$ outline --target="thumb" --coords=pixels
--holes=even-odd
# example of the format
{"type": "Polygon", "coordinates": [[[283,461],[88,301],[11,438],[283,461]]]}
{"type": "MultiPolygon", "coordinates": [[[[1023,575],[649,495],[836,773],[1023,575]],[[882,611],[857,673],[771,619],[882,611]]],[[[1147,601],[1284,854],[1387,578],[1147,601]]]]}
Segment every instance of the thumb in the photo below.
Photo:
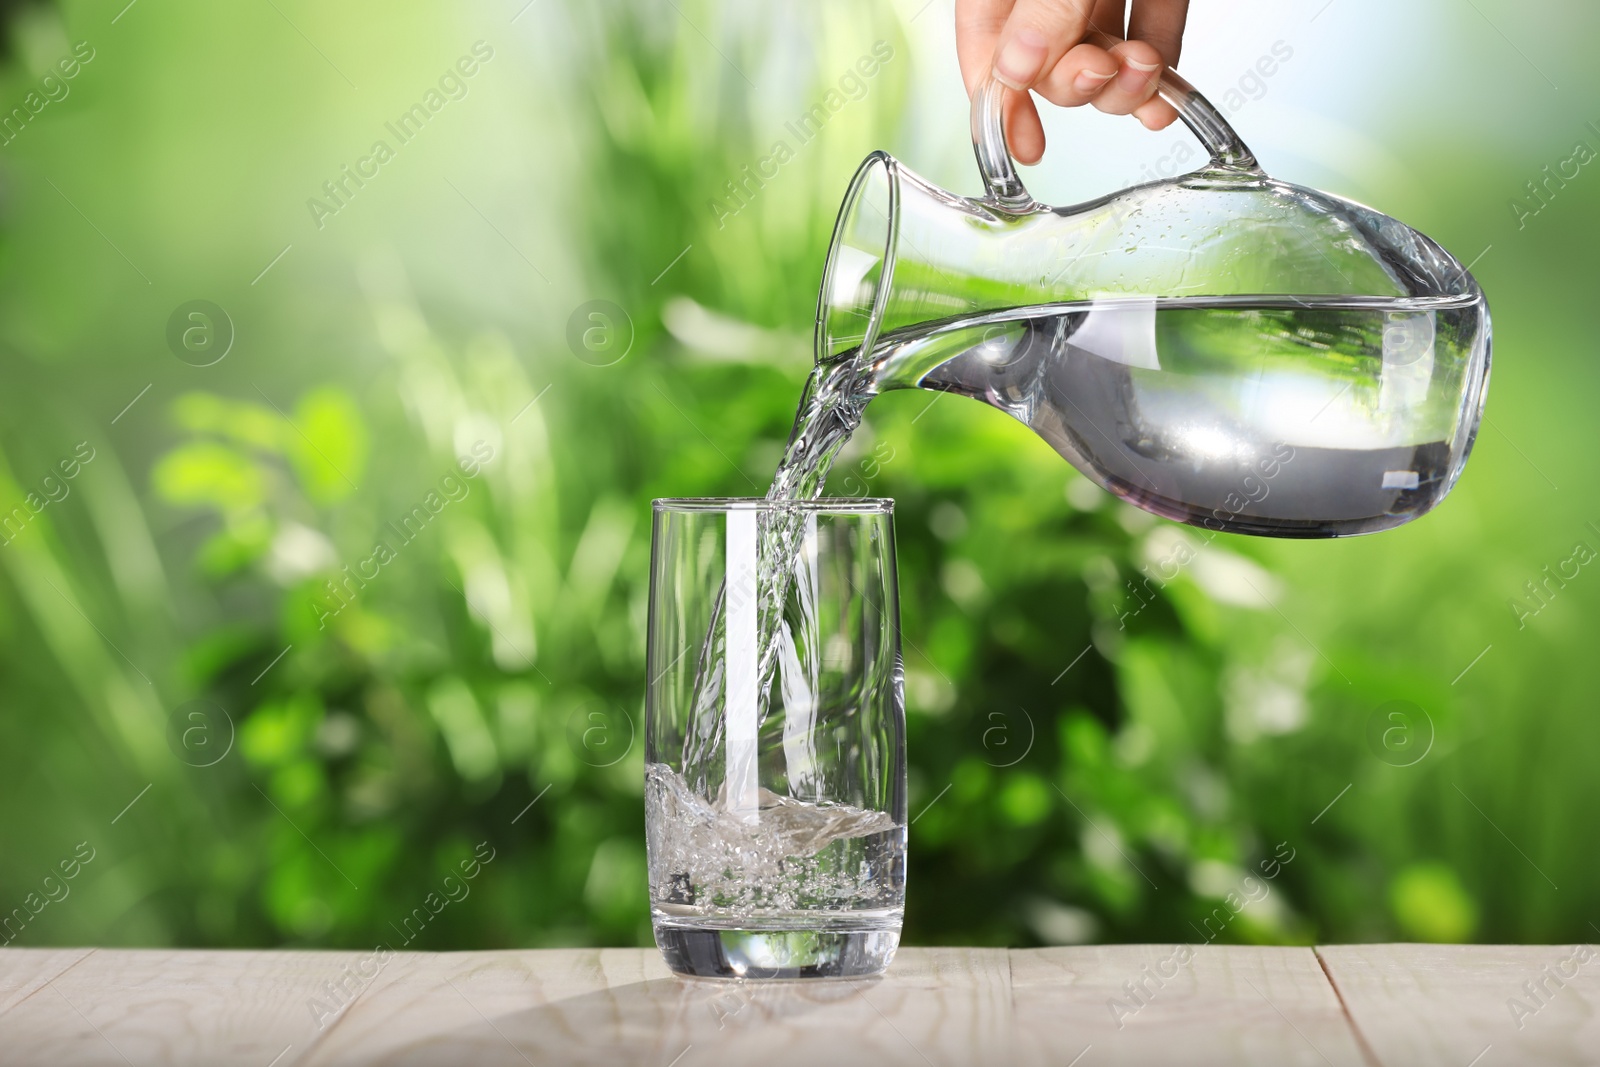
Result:
{"type": "Polygon", "coordinates": [[[1081,42],[1089,25],[1090,0],[1018,0],[1000,34],[994,62],[994,72],[997,79],[1011,89],[1027,90],[1058,62],[1069,48],[1081,42]]]}

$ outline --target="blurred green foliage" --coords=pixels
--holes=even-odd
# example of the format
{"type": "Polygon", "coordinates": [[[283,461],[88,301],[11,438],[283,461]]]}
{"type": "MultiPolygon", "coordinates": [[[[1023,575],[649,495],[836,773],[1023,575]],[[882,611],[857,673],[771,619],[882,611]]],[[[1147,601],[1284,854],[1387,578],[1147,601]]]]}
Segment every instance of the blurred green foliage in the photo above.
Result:
{"type": "MultiPolygon", "coordinates": [[[[97,60],[0,154],[0,326],[8,401],[0,412],[0,507],[25,509],[0,552],[1,908],[12,908],[82,839],[99,850],[67,899],[26,917],[14,943],[475,947],[646,942],[640,726],[651,497],[760,494],[786,437],[806,368],[817,275],[843,184],[869,147],[900,149],[917,64],[954,62],[914,55],[913,9],[831,0],[761,9],[687,2],[434,8],[144,5],[118,12],[72,0],[18,14],[0,93],[19,102],[74,41],[91,40],[97,60]],[[320,227],[304,206],[478,39],[496,50],[470,88],[320,227]],[[173,309],[198,297],[219,302],[239,332],[233,351],[206,368],[176,359],[164,340],[173,309]],[[568,347],[569,317],[597,298],[620,306],[620,361],[601,367],[568,347]],[[785,131],[881,41],[892,54],[811,140],[785,131]],[[775,177],[728,192],[784,138],[793,150],[775,177]],[[486,861],[459,900],[442,887],[473,856],[486,861]],[[94,452],[73,478],[61,466],[81,442],[94,452]]],[[[1015,945],[1096,940],[1584,939],[1600,869],[1580,843],[1595,800],[1591,579],[1574,580],[1525,628],[1504,603],[1583,540],[1595,463],[1563,443],[1595,381],[1576,274],[1593,278],[1596,194],[1575,189],[1560,206],[1572,222],[1509,236],[1500,203],[1533,171],[1510,161],[1442,181],[1414,221],[1458,251],[1504,246],[1480,271],[1495,303],[1501,362],[1481,451],[1452,502],[1416,527],[1351,544],[1277,545],[1186,532],[1108,500],[1019,426],[980,406],[913,393],[884,396],[834,471],[832,492],[896,498],[912,775],[909,941],[1015,945]]]]}

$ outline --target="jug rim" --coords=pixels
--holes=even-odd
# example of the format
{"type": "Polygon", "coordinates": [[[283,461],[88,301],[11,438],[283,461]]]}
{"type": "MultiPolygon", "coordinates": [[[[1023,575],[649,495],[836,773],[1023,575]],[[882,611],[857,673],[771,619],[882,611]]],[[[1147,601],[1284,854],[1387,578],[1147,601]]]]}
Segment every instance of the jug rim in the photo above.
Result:
{"type": "Polygon", "coordinates": [[[819,290],[813,337],[813,357],[815,363],[825,363],[837,357],[827,350],[831,340],[830,324],[833,312],[829,299],[834,287],[846,227],[855,216],[857,203],[866,193],[868,180],[878,168],[882,167],[887,203],[883,211],[885,218],[885,235],[880,259],[879,282],[873,295],[859,351],[870,352],[876,342],[895,266],[900,214],[899,161],[882,149],[869,152],[852,177],[834,224],[819,290]]]}

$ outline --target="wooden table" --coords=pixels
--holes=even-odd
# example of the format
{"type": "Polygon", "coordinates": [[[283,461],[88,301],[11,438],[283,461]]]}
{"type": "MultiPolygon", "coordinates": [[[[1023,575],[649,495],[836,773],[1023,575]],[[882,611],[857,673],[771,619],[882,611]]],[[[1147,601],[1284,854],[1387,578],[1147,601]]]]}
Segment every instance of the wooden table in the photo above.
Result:
{"type": "Polygon", "coordinates": [[[1383,945],[1306,948],[1141,945],[1037,949],[902,949],[887,977],[870,980],[769,983],[686,981],[671,977],[654,950],[610,949],[387,954],[293,951],[167,951],[0,949],[0,1064],[187,1064],[287,1067],[292,1064],[646,1065],[652,1067],[804,1065],[808,1067],[998,1065],[1082,1066],[1168,1064],[1444,1067],[1600,1063],[1600,951],[1568,946],[1498,947],[1383,945]]]}

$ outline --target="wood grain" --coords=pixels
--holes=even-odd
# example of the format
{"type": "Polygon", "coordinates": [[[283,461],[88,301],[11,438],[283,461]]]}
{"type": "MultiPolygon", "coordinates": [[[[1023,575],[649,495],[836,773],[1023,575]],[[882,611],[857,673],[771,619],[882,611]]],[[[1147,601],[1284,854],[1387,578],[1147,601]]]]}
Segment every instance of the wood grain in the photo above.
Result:
{"type": "Polygon", "coordinates": [[[48,983],[93,953],[94,949],[0,949],[0,1016],[46,987],[48,983]]]}
{"type": "Polygon", "coordinates": [[[1357,1029],[1384,1065],[1416,1067],[1501,1067],[1525,1064],[1600,1064],[1600,948],[1580,946],[1516,946],[1354,945],[1319,948],[1318,952],[1357,1029]]]}
{"type": "MultiPolygon", "coordinates": [[[[535,1016],[554,1005],[575,1002],[648,981],[672,981],[658,953],[641,950],[564,950],[398,954],[347,1009],[304,1063],[309,1064],[420,1063],[524,1064],[527,1060],[517,1041],[546,1057],[546,1049],[587,1038],[592,1045],[612,1043],[627,1020],[620,1015],[582,1035],[562,1029],[559,1017],[541,1017],[532,1040],[524,1032],[535,1016]]],[[[535,1058],[540,1067],[558,1060],[535,1058]]]]}
{"type": "MultiPolygon", "coordinates": [[[[0,1059],[7,1064],[100,1065],[154,1064],[283,1067],[314,1042],[319,1032],[304,1002],[320,983],[336,978],[357,953],[316,952],[97,950],[0,1013],[0,1059]]],[[[0,950],[0,973],[7,975],[32,967],[44,972],[51,964],[24,958],[47,955],[47,950],[0,950]]]]}
{"type": "Polygon", "coordinates": [[[873,980],[765,983],[693,981],[672,977],[654,949],[586,949],[452,953],[245,952],[0,949],[0,1062],[11,1065],[211,1064],[268,1067],[362,1064],[483,1065],[637,1064],[654,1067],[749,1063],[770,1067],[909,1067],[1271,1064],[1340,1067],[1487,1067],[1531,1063],[1600,1063],[1600,949],[1570,947],[1348,946],[1319,949],[1200,946],[1112,946],[1016,950],[947,948],[903,949],[887,975],[873,980]]]}
{"type": "Polygon", "coordinates": [[[1255,1064],[1362,1067],[1366,1062],[1342,1008],[1312,952],[1308,948],[1132,945],[1058,948],[1012,951],[1012,991],[1017,1029],[1029,1046],[1024,1050],[1028,1061],[1061,1065],[1222,1065],[1255,1064]]]}
{"type": "Polygon", "coordinates": [[[646,1064],[750,1063],[836,1067],[857,1063],[920,1067],[1015,1062],[1007,1052],[1012,1033],[1005,950],[904,949],[887,977],[861,981],[750,983],[691,981],[671,977],[655,951],[617,949],[564,952],[465,953],[399,958],[348,1011],[307,1062],[315,1064],[429,1064],[467,1061],[475,1065],[646,1064]]]}

